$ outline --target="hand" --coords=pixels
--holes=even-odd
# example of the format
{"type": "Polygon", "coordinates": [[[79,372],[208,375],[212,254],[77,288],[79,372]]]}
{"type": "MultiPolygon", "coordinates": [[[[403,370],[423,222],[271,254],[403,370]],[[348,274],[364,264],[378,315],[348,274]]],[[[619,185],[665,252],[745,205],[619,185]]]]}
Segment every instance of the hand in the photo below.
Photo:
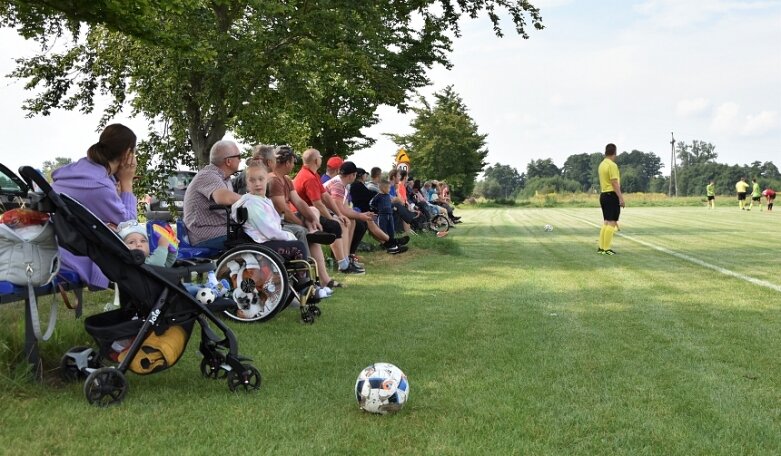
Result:
{"type": "Polygon", "coordinates": [[[342,215],[340,216],[339,217],[340,223],[345,226],[349,225],[349,220],[346,216],[342,215]]]}
{"type": "Polygon", "coordinates": [[[120,186],[120,191],[127,192],[132,192],[133,188],[133,178],[135,177],[137,168],[137,160],[133,149],[129,149],[122,158],[118,169],[115,176],[120,186]]]}
{"type": "Polygon", "coordinates": [[[372,221],[374,217],[374,214],[371,212],[365,212],[367,213],[362,213],[361,216],[362,220],[366,222],[372,221]]]}
{"type": "Polygon", "coordinates": [[[619,201],[619,203],[620,207],[624,208],[625,207],[625,203],[622,197],[619,201]]]}

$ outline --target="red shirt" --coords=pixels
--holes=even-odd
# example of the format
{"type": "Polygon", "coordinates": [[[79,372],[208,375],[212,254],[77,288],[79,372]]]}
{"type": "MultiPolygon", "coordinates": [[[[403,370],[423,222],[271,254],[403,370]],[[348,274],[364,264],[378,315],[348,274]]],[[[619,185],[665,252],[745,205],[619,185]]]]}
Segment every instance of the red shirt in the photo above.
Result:
{"type": "Polygon", "coordinates": [[[320,180],[320,178],[318,174],[303,166],[299,172],[293,180],[294,186],[297,193],[309,206],[312,206],[314,202],[319,201],[322,195],[326,191],[320,180]]]}

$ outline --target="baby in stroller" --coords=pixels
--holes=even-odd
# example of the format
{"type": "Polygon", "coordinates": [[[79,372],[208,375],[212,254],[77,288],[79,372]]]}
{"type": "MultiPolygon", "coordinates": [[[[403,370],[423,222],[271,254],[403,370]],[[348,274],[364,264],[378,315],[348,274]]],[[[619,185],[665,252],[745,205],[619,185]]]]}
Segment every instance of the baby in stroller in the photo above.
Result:
{"type": "Polygon", "coordinates": [[[125,374],[129,370],[139,374],[156,373],[173,366],[182,355],[196,322],[201,326],[200,352],[203,356],[200,367],[202,375],[209,378],[227,378],[229,389],[255,390],[260,388],[261,374],[247,359],[239,355],[237,339],[231,330],[213,314],[213,310],[192,297],[180,284],[182,271],[177,268],[156,267],[145,263],[146,256],[143,251],[128,248],[118,234],[77,201],[67,195],[55,192],[41,174],[29,166],[19,170],[23,177],[39,186],[53,206],[52,220],[59,245],[74,255],[89,257],[119,289],[121,305],[119,309],[93,315],[85,319],[85,328],[99,346],[97,351],[87,347],[75,347],[68,351],[61,360],[61,374],[65,380],[77,380],[85,377],[84,394],[91,404],[105,406],[122,402],[129,386],[125,374]],[[114,342],[128,339],[133,340],[120,356],[112,356],[114,342]],[[210,324],[214,325],[219,331],[212,330],[210,324]]]}

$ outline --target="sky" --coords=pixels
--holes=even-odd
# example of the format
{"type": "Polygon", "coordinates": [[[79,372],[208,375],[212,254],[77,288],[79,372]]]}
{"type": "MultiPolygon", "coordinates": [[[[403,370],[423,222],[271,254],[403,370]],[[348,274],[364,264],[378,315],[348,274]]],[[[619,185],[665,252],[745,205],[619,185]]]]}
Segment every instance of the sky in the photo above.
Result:
{"type": "MultiPolygon", "coordinates": [[[[505,37],[496,37],[487,18],[462,20],[462,36],[454,40],[451,71],[439,66],[428,71],[433,84],[419,92],[427,97],[449,85],[461,96],[480,132],[487,135],[487,162],[513,166],[523,173],[531,160],[551,158],[560,168],[570,154],[602,152],[606,143],[614,142],[620,151],[638,150],[656,153],[669,168],[672,132],[676,141],[703,140],[715,145],[719,163],[737,164],[770,161],[781,166],[781,0],[578,0],[531,0],[541,9],[545,30],[529,30],[530,40],[516,36],[509,21],[504,22],[505,37]]],[[[13,170],[24,163],[38,167],[46,160],[60,155],[78,160],[97,139],[98,112],[89,115],[60,110],[47,117],[26,118],[21,106],[29,92],[24,92],[24,80],[0,79],[0,122],[5,146],[0,161],[13,170]]],[[[378,143],[349,157],[360,167],[390,169],[397,147],[383,133],[411,133],[412,114],[399,114],[391,107],[379,108],[380,123],[363,131],[378,143]]],[[[37,47],[17,37],[14,30],[1,29],[0,74],[6,75],[14,69],[14,58],[33,55],[37,47]]],[[[143,119],[115,118],[129,126],[143,139],[148,129],[143,119]]]]}

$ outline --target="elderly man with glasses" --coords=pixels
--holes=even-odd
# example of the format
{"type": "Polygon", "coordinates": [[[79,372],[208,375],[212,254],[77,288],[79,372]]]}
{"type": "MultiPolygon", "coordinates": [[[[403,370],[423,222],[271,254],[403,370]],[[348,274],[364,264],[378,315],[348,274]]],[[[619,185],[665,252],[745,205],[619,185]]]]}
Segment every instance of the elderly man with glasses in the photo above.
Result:
{"type": "Polygon", "coordinates": [[[221,140],[214,144],[210,151],[210,163],[198,172],[187,188],[184,198],[184,222],[188,232],[190,243],[195,247],[223,249],[227,237],[225,212],[209,210],[211,204],[231,205],[240,199],[240,195],[234,192],[231,176],[237,172],[241,163],[241,153],[235,142],[227,140],[221,140]]]}

